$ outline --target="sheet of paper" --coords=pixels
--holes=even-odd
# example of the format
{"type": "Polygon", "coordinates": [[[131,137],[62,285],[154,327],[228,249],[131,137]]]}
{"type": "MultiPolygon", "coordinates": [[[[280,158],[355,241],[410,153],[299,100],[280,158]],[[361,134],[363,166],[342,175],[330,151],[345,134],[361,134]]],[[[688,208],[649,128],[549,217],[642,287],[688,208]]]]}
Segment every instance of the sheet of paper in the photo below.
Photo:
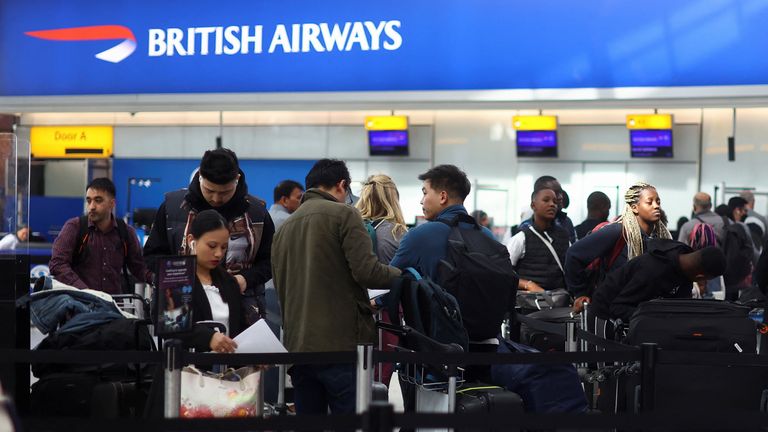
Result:
{"type": "Polygon", "coordinates": [[[368,289],[369,299],[373,299],[389,292],[389,290],[377,289],[368,289]]]}
{"type": "Polygon", "coordinates": [[[287,351],[269,327],[264,319],[261,319],[235,337],[234,340],[238,345],[235,353],[286,353],[287,351]]]}

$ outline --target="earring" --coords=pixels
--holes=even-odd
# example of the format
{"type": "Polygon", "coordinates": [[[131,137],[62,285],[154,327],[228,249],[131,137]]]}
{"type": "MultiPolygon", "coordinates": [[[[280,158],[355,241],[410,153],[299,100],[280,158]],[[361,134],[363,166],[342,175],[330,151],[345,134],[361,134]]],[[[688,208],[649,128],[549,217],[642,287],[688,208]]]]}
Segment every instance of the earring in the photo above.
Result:
{"type": "Polygon", "coordinates": [[[190,243],[190,254],[195,255],[196,255],[195,242],[193,239],[190,243]]]}

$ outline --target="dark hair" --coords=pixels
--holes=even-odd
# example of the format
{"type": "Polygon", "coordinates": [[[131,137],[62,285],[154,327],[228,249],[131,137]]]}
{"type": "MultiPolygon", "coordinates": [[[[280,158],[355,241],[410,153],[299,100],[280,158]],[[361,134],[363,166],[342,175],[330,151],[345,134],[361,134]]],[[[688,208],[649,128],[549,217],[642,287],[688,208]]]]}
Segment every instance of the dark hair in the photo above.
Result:
{"type": "Polygon", "coordinates": [[[349,172],[344,161],[335,159],[321,159],[315,163],[306,176],[305,183],[307,189],[320,187],[331,188],[343,180],[345,180],[348,188],[351,181],[349,172]]]}
{"type": "Polygon", "coordinates": [[[728,202],[728,216],[732,218],[733,211],[738,208],[742,208],[747,206],[748,202],[743,198],[739,196],[735,196],[730,198],[728,202]]]}
{"type": "Polygon", "coordinates": [[[562,207],[563,209],[567,209],[569,207],[570,203],[570,198],[568,194],[565,190],[561,190],[562,194],[562,207]]]}
{"type": "Polygon", "coordinates": [[[471,215],[478,223],[483,219],[488,217],[487,213],[485,211],[479,210],[474,210],[471,215]]]}
{"type": "Polygon", "coordinates": [[[724,204],[719,204],[715,209],[715,213],[721,216],[728,216],[729,210],[729,209],[728,205],[724,204]]]}
{"type": "Polygon", "coordinates": [[[557,193],[553,188],[549,187],[543,187],[538,189],[534,189],[534,190],[531,195],[531,201],[533,202],[541,191],[550,190],[555,194],[555,197],[557,197],[557,193]]]}
{"type": "Polygon", "coordinates": [[[206,233],[222,228],[227,228],[227,222],[219,212],[213,209],[209,209],[197,213],[194,219],[190,225],[190,233],[195,238],[199,238],[206,233]]]}
{"type": "Polygon", "coordinates": [[[600,191],[595,191],[590,194],[587,199],[587,207],[588,211],[598,210],[602,210],[606,207],[610,208],[611,204],[609,197],[604,193],[600,191]]]}
{"type": "Polygon", "coordinates": [[[91,189],[97,190],[104,191],[111,195],[114,198],[116,195],[116,191],[114,183],[109,179],[105,177],[101,177],[99,178],[95,178],[87,185],[86,190],[91,189]]]}
{"type": "Polygon", "coordinates": [[[239,163],[236,154],[231,150],[223,148],[213,150],[209,150],[204,153],[200,163],[199,174],[206,180],[218,185],[224,185],[236,180],[239,173],[239,163]]]}
{"type": "Polygon", "coordinates": [[[418,179],[422,181],[429,181],[432,189],[437,191],[441,191],[445,190],[451,198],[464,200],[471,190],[471,185],[465,173],[455,166],[447,165],[439,165],[418,176],[418,179]]]}
{"type": "Polygon", "coordinates": [[[274,189],[274,202],[278,201],[283,197],[290,197],[294,189],[298,188],[302,191],[304,191],[304,187],[299,183],[295,181],[291,180],[282,180],[274,189]]]}
{"type": "Polygon", "coordinates": [[[548,175],[544,175],[539,177],[534,183],[534,191],[537,191],[538,189],[547,188],[553,189],[557,194],[557,191],[552,187],[551,183],[557,183],[559,186],[559,181],[554,177],[548,175]]]}
{"type": "Polygon", "coordinates": [[[724,273],[726,266],[726,259],[722,250],[717,247],[709,246],[693,252],[695,255],[695,261],[698,266],[698,272],[714,277],[722,275],[724,273]]]}

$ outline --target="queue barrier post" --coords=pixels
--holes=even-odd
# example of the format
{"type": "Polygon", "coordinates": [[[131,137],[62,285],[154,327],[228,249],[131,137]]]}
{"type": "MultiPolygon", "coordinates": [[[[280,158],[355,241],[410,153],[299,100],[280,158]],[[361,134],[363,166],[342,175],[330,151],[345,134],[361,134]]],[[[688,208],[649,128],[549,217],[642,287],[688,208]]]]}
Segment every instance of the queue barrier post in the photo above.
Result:
{"type": "Polygon", "coordinates": [[[182,342],[177,339],[165,340],[164,377],[164,418],[177,418],[179,413],[181,394],[182,342]]]}

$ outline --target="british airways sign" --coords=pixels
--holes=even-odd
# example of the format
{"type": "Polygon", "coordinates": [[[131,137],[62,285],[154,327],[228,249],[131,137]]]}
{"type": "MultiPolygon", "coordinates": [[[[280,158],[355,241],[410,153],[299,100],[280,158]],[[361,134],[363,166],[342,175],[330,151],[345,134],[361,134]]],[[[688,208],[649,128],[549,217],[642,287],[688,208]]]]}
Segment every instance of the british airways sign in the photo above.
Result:
{"type": "Polygon", "coordinates": [[[646,0],[638,10],[616,0],[573,1],[493,0],[465,0],[368,2],[291,0],[287,1],[123,1],[69,0],[65,2],[29,0],[0,2],[0,96],[106,94],[306,92],[599,88],[768,85],[768,56],[764,55],[768,32],[768,0],[646,0]]]}

